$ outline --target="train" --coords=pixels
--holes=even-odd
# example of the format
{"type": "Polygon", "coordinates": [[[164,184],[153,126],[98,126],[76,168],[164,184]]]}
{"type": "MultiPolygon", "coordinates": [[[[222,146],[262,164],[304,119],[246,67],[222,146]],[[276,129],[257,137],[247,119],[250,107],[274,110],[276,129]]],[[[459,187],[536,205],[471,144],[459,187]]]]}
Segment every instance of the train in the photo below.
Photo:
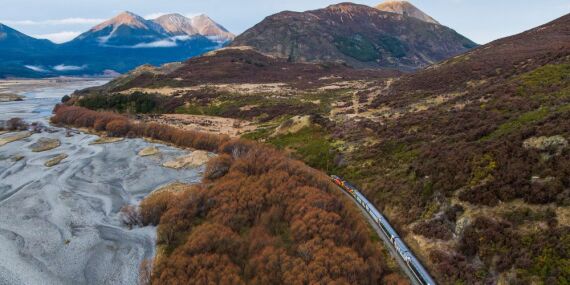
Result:
{"type": "Polygon", "coordinates": [[[366,211],[383,232],[412,273],[414,278],[422,285],[436,285],[436,284],[427,271],[400,237],[384,216],[377,210],[375,206],[371,203],[362,195],[358,189],[346,181],[335,175],[331,175],[332,181],[355,199],[366,211]]]}

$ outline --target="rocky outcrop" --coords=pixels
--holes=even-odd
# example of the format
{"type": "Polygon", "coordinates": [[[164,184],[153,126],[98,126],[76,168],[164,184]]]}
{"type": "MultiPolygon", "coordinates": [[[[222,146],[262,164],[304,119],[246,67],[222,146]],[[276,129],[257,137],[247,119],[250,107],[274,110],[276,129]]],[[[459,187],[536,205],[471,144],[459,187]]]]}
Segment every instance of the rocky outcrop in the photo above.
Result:
{"type": "Polygon", "coordinates": [[[16,94],[12,94],[8,93],[9,94],[3,93],[1,94],[0,95],[0,102],[6,102],[17,101],[21,101],[25,98],[24,97],[16,94]]]}
{"type": "Polygon", "coordinates": [[[42,152],[50,150],[59,147],[62,143],[57,139],[44,138],[40,138],[39,140],[30,146],[30,149],[34,152],[42,152]]]}
{"type": "Polygon", "coordinates": [[[561,155],[563,151],[568,148],[568,142],[563,136],[557,135],[548,137],[544,136],[538,137],[532,137],[528,139],[523,142],[523,147],[527,149],[532,149],[539,150],[542,154],[544,159],[548,159],[553,156],[561,155]]]}
{"type": "Polygon", "coordinates": [[[19,132],[14,134],[8,135],[5,136],[0,138],[0,146],[6,145],[6,144],[20,140],[30,137],[32,134],[33,133],[26,131],[22,131],[24,132],[19,132]]]}
{"type": "Polygon", "coordinates": [[[198,167],[203,165],[210,159],[210,155],[205,151],[194,151],[189,155],[180,157],[172,161],[169,161],[163,164],[164,167],[171,168],[175,169],[190,168],[198,167]]]}
{"type": "Polygon", "coordinates": [[[139,151],[138,155],[142,157],[150,156],[158,154],[159,152],[158,148],[155,146],[150,146],[145,148],[140,151],[139,151]]]}
{"type": "Polygon", "coordinates": [[[408,1],[396,0],[389,0],[374,7],[382,11],[394,13],[418,19],[428,23],[439,24],[439,22],[416,7],[408,1]]]}
{"type": "Polygon", "coordinates": [[[68,155],[66,154],[60,154],[46,161],[44,164],[47,167],[52,167],[57,165],[62,161],[68,157],[68,155]]]}
{"type": "Polygon", "coordinates": [[[97,139],[90,143],[90,145],[97,145],[113,143],[120,142],[124,140],[124,138],[116,137],[101,137],[97,139]]]}

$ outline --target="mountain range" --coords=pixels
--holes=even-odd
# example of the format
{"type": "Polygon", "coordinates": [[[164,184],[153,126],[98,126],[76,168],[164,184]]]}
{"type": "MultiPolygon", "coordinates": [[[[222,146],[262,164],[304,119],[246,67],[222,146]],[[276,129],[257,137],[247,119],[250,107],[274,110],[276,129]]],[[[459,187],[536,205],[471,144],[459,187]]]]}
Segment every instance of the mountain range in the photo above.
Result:
{"type": "Polygon", "coordinates": [[[233,39],[234,35],[205,15],[201,15],[191,18],[178,14],[165,15],[153,20],[148,20],[130,12],[123,12],[115,17],[96,26],[69,42],[61,44],[55,44],[47,40],[42,40],[33,38],[4,25],[0,24],[0,77],[43,77],[63,75],[90,75],[108,73],[123,73],[143,64],[160,64],[176,61],[181,61],[204,52],[224,46],[233,39]]]}
{"type": "Polygon", "coordinates": [[[251,46],[264,53],[297,62],[341,62],[357,68],[391,68],[403,70],[414,70],[465,52],[478,45],[450,28],[441,25],[407,1],[390,1],[375,8],[351,3],[343,3],[312,11],[300,12],[285,11],[268,17],[258,24],[240,35],[232,42],[231,46],[251,46]]]}

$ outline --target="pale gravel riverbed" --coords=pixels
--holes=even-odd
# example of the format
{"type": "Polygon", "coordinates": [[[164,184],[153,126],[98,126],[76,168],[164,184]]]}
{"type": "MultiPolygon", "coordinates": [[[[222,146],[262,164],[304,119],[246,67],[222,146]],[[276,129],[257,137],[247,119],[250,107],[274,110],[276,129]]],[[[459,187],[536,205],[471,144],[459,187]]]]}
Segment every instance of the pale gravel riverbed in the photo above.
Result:
{"type": "MultiPolygon", "coordinates": [[[[124,205],[137,203],[148,194],[161,186],[175,182],[196,183],[201,179],[203,167],[178,170],[161,167],[163,163],[190,152],[163,145],[150,143],[140,139],[129,139],[111,144],[89,145],[98,137],[81,133],[68,137],[66,129],[56,128],[54,133],[44,132],[0,147],[0,284],[43,284],[138,284],[138,268],[141,261],[154,255],[155,241],[155,228],[151,227],[129,229],[121,224],[118,213],[124,205]],[[29,147],[40,138],[58,138],[62,146],[43,152],[33,152],[29,147]],[[158,155],[143,157],[137,155],[139,150],[155,145],[160,151],[158,155]],[[46,161],[62,153],[69,155],[61,163],[50,168],[44,165],[46,161]],[[24,156],[21,160],[12,159],[18,156],[24,156]]],[[[47,120],[39,114],[44,114],[48,104],[42,104],[38,107],[22,107],[24,118],[47,120]]],[[[35,93],[34,98],[41,98],[41,94],[35,93]]],[[[57,92],[50,88],[49,93],[57,92]]],[[[0,109],[7,107],[0,104],[0,109]]]]}

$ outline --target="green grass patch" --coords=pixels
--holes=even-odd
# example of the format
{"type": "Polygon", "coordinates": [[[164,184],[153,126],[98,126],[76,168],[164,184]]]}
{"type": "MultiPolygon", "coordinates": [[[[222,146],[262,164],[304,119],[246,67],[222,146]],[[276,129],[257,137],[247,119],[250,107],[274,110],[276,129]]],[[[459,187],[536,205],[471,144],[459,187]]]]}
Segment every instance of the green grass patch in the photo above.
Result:
{"type": "Polygon", "coordinates": [[[196,103],[190,103],[180,107],[176,109],[176,113],[180,114],[201,115],[216,116],[220,116],[226,112],[235,105],[233,105],[229,102],[226,103],[216,104],[201,105],[196,103]]]}
{"type": "Polygon", "coordinates": [[[473,167],[473,171],[471,176],[471,180],[469,184],[471,186],[475,186],[482,182],[482,181],[492,179],[492,174],[497,167],[497,163],[491,154],[486,154],[481,157],[474,159],[472,163],[473,167]]]}
{"type": "Polygon", "coordinates": [[[362,35],[357,34],[351,37],[339,37],[335,38],[334,42],[339,51],[346,55],[356,59],[360,61],[367,62],[375,61],[379,59],[379,54],[372,42],[362,36],[362,35]]]}
{"type": "Polygon", "coordinates": [[[305,162],[310,166],[327,172],[328,173],[336,173],[338,169],[334,162],[336,152],[333,147],[331,142],[323,130],[320,127],[315,126],[311,127],[305,127],[296,133],[283,135],[268,139],[267,142],[275,146],[280,149],[292,150],[295,156],[305,162]]]}
{"type": "Polygon", "coordinates": [[[127,95],[123,94],[95,94],[82,97],[79,101],[77,105],[93,110],[113,110],[122,113],[141,113],[145,114],[150,113],[160,113],[164,111],[160,107],[162,101],[165,99],[159,95],[139,92],[135,92],[127,95]]]}
{"type": "Polygon", "coordinates": [[[257,141],[267,139],[275,130],[275,128],[266,127],[264,128],[259,128],[253,132],[247,133],[241,136],[242,138],[257,141]]]}
{"type": "Polygon", "coordinates": [[[384,35],[380,37],[379,41],[379,45],[393,56],[397,58],[401,58],[406,56],[407,52],[407,49],[405,45],[398,39],[394,37],[386,35],[384,35]]]}
{"type": "Polygon", "coordinates": [[[559,64],[557,65],[547,65],[520,76],[517,80],[521,83],[518,89],[518,95],[533,95],[536,93],[541,93],[545,90],[556,87],[570,86],[570,64],[559,64]]]}
{"type": "Polygon", "coordinates": [[[511,133],[520,129],[524,126],[529,124],[538,122],[538,121],[542,120],[551,113],[550,108],[543,107],[543,108],[525,113],[516,118],[501,125],[492,133],[480,139],[483,142],[492,140],[503,136],[511,133]]]}

